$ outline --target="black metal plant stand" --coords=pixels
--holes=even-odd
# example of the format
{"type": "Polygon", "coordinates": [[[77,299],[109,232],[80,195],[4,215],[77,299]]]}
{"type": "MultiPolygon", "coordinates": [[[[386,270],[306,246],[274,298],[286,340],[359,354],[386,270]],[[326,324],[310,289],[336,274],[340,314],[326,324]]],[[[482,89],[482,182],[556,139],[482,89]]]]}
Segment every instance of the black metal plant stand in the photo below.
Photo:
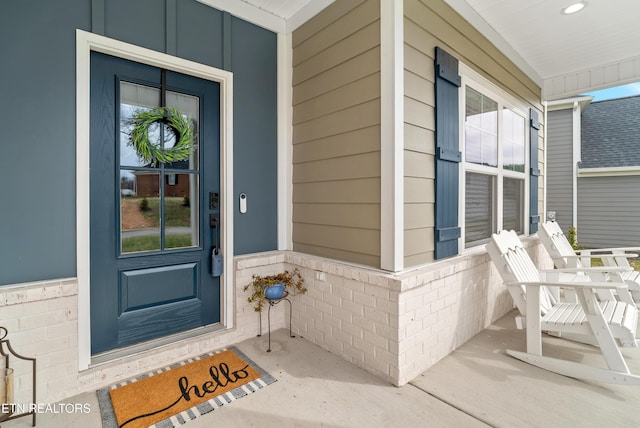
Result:
{"type": "MultiPolygon", "coordinates": [[[[16,414],[9,413],[5,414],[0,413],[0,422],[11,420],[27,416],[32,415],[32,426],[36,426],[36,413],[35,409],[36,399],[36,358],[25,357],[17,353],[12,347],[9,340],[7,338],[8,330],[4,327],[0,327],[0,355],[4,358],[5,362],[4,367],[8,369],[9,367],[11,355],[19,359],[32,362],[32,402],[33,406],[29,406],[30,411],[22,413],[16,414]]],[[[16,403],[8,403],[10,406],[16,403]]]]}
{"type": "MultiPolygon", "coordinates": [[[[288,298],[288,292],[285,291],[283,296],[276,299],[272,299],[266,298],[269,307],[268,308],[268,348],[267,352],[271,352],[271,337],[270,316],[270,312],[272,307],[282,301],[287,301],[290,307],[289,322],[290,337],[293,338],[296,336],[292,334],[292,303],[288,298]]],[[[258,337],[262,336],[262,314],[260,311],[259,318],[259,332],[258,337]]]]}

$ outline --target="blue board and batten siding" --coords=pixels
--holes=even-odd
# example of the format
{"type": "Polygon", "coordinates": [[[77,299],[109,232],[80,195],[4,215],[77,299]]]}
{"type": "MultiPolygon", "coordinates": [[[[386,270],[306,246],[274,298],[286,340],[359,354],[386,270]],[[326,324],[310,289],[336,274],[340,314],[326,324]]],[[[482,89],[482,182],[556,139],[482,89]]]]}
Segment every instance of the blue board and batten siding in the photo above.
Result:
{"type": "Polygon", "coordinates": [[[0,158],[2,162],[0,196],[0,285],[76,276],[76,194],[75,190],[76,114],[76,28],[234,72],[234,246],[237,255],[277,249],[277,38],[275,34],[192,0],[92,0],[58,0],[50,2],[23,0],[6,3],[0,15],[0,52],[4,60],[0,73],[0,93],[3,101],[0,106],[0,158]],[[238,213],[238,195],[241,191],[247,194],[249,211],[245,214],[238,213]]]}

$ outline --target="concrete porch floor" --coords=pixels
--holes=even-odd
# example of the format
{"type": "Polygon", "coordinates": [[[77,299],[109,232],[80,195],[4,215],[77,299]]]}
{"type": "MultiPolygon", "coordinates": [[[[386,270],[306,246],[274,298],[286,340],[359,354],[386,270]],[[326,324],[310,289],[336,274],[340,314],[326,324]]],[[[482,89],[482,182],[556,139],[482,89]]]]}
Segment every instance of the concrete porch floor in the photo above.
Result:
{"type": "MultiPolygon", "coordinates": [[[[529,365],[506,355],[505,349],[524,350],[525,332],[516,330],[514,320],[515,312],[511,312],[405,386],[398,388],[384,382],[300,337],[289,338],[287,329],[272,333],[272,353],[266,353],[267,335],[247,340],[235,345],[277,379],[276,383],[187,423],[188,428],[221,426],[232,427],[258,426],[263,427],[483,427],[640,427],[640,387],[597,384],[570,379],[529,365]]],[[[37,426],[45,428],[101,427],[101,419],[95,391],[64,400],[65,403],[89,403],[92,411],[87,414],[38,414],[37,426]]],[[[604,365],[597,349],[550,337],[544,339],[545,353],[570,359],[604,365]]],[[[623,352],[632,371],[640,375],[640,349],[625,349],[623,352]]],[[[1,424],[5,428],[30,427],[30,417],[1,424]]]]}

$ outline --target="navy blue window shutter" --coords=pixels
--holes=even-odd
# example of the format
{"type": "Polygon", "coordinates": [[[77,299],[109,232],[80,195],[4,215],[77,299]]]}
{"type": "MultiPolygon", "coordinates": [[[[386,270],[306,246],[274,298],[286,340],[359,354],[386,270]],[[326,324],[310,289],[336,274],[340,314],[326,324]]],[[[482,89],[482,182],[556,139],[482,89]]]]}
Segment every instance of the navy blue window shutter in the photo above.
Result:
{"type": "Polygon", "coordinates": [[[540,127],[540,123],[538,119],[538,113],[535,109],[530,109],[530,184],[530,210],[529,233],[532,234],[537,232],[540,219],[538,212],[538,178],[540,175],[540,171],[538,167],[538,135],[540,127]]]}
{"type": "Polygon", "coordinates": [[[435,47],[435,56],[435,177],[435,260],[453,256],[458,254],[458,240],[461,234],[458,222],[459,218],[459,164],[461,160],[461,154],[459,150],[459,103],[458,92],[461,85],[461,79],[458,73],[458,60],[440,48],[435,47]]]}

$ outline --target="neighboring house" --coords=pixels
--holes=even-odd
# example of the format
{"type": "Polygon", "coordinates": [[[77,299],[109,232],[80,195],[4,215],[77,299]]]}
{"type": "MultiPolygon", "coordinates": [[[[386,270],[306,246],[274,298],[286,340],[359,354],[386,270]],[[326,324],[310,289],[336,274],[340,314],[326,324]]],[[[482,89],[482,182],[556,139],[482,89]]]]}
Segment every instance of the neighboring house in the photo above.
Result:
{"type": "Polygon", "coordinates": [[[640,150],[640,95],[623,98],[592,102],[592,97],[581,97],[550,102],[548,116],[547,211],[555,213],[558,222],[566,230],[571,226],[577,228],[579,244],[591,248],[630,246],[637,247],[640,239],[640,150]]]}
{"type": "MultiPolygon", "coordinates": [[[[0,16],[3,55],[0,158],[4,160],[0,238],[0,324],[7,327],[13,345],[20,353],[38,358],[38,398],[43,401],[57,400],[255,336],[259,322],[242,289],[254,275],[298,268],[310,292],[293,299],[293,327],[300,335],[391,383],[402,386],[513,308],[513,303],[483,248],[491,233],[503,228],[516,229],[539,264],[550,265],[534,234],[544,211],[544,111],[541,86],[444,1],[315,0],[294,28],[268,29],[271,21],[232,2],[206,0],[230,13],[193,0],[61,0],[9,2],[0,16]],[[172,173],[189,182],[189,243],[176,248],[167,243],[168,230],[160,229],[156,251],[128,251],[122,246],[124,201],[132,200],[134,173],[156,174],[158,185],[169,185],[172,173]],[[199,150],[183,169],[150,166],[126,155],[127,143],[118,139],[118,125],[129,107],[158,106],[164,92],[167,103],[189,112],[198,124],[199,150]],[[220,241],[224,275],[212,278],[208,259],[215,239],[220,241]],[[246,211],[238,209],[241,196],[247,201],[246,211]]],[[[285,327],[284,310],[276,310],[273,327],[285,327]]]]}

